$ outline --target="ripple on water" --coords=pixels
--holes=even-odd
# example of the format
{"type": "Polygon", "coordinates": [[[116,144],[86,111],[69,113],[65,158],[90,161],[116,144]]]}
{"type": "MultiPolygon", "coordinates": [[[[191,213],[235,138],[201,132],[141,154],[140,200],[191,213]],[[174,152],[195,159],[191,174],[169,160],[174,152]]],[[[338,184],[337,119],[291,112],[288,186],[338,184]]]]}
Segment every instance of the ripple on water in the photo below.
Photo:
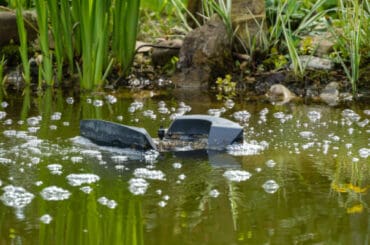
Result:
{"type": "Polygon", "coordinates": [[[129,180],[129,190],[132,194],[137,195],[144,195],[146,192],[149,185],[149,184],[145,179],[139,178],[133,178],[129,180]]]}
{"type": "Polygon", "coordinates": [[[308,139],[309,139],[313,137],[314,136],[316,135],[312,132],[310,131],[303,131],[298,134],[303,138],[308,139]]]}
{"type": "Polygon", "coordinates": [[[4,205],[12,207],[19,209],[21,209],[28,205],[31,202],[34,197],[35,196],[31,193],[26,191],[23,187],[19,187],[10,185],[3,187],[4,192],[2,196],[0,198],[4,205]]]}
{"type": "Polygon", "coordinates": [[[75,186],[80,186],[84,184],[89,184],[94,183],[100,180],[100,177],[94,174],[88,174],[84,173],[82,174],[70,174],[66,177],[70,185],[75,186]]]}
{"type": "Polygon", "coordinates": [[[40,193],[44,200],[51,201],[59,201],[64,200],[69,198],[71,194],[68,190],[63,189],[59,187],[54,186],[50,186],[43,189],[40,193]]]}
{"type": "Polygon", "coordinates": [[[248,171],[240,170],[228,170],[224,172],[223,176],[229,180],[229,181],[238,182],[245,181],[249,179],[252,175],[248,171]]]}
{"type": "Polygon", "coordinates": [[[144,168],[136,168],[134,172],[134,176],[137,178],[149,179],[158,180],[165,180],[165,175],[162,171],[158,170],[151,170],[144,168]]]}

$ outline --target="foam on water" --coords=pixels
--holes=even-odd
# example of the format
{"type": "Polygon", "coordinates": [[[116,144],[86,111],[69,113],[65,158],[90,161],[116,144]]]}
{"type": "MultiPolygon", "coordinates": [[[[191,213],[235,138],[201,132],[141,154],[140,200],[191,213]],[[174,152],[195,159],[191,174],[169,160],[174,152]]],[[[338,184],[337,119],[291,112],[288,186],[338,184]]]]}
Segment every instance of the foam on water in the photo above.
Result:
{"type": "Polygon", "coordinates": [[[303,138],[308,139],[309,139],[315,136],[315,133],[314,133],[310,131],[303,131],[298,134],[303,138]]]}
{"type": "Polygon", "coordinates": [[[59,201],[64,200],[69,198],[71,194],[69,191],[59,187],[55,186],[51,186],[43,189],[40,193],[43,199],[49,201],[59,201]]]}
{"type": "Polygon", "coordinates": [[[321,113],[318,111],[309,111],[307,114],[308,117],[311,122],[315,122],[319,120],[320,120],[321,116],[321,113]]]}
{"type": "Polygon", "coordinates": [[[114,163],[120,164],[128,161],[128,156],[122,155],[113,155],[115,156],[111,156],[111,160],[112,159],[114,163]]]}
{"type": "Polygon", "coordinates": [[[57,175],[61,175],[62,173],[62,165],[58,164],[51,164],[46,167],[50,170],[50,171],[52,174],[57,175]]]}
{"type": "Polygon", "coordinates": [[[102,160],[102,155],[100,151],[96,150],[82,150],[81,153],[81,155],[89,157],[96,158],[98,160],[102,160]]]}
{"type": "Polygon", "coordinates": [[[370,153],[370,149],[366,148],[362,148],[359,150],[359,154],[361,158],[365,158],[365,159],[369,157],[370,153]]]}
{"type": "Polygon", "coordinates": [[[108,102],[110,104],[115,104],[117,102],[117,98],[115,96],[111,95],[107,95],[105,98],[108,102]]]}
{"type": "Polygon", "coordinates": [[[10,185],[3,187],[4,192],[3,194],[0,198],[4,205],[11,207],[18,208],[16,209],[21,209],[28,205],[32,200],[34,197],[33,193],[28,192],[22,187],[21,187],[10,185]]]}
{"type": "Polygon", "coordinates": [[[233,115],[234,119],[242,123],[244,123],[248,121],[250,119],[251,115],[248,111],[244,110],[242,111],[238,111],[233,113],[233,115]]]}
{"type": "Polygon", "coordinates": [[[220,194],[218,190],[216,189],[212,189],[209,193],[210,196],[214,198],[217,198],[220,194]]]}
{"type": "Polygon", "coordinates": [[[100,180],[100,178],[98,175],[92,174],[82,173],[84,174],[70,174],[66,177],[70,185],[75,186],[80,186],[84,184],[89,184],[94,183],[100,180]]]}
{"type": "Polygon", "coordinates": [[[237,156],[257,155],[258,154],[260,153],[268,147],[268,143],[265,141],[260,142],[260,143],[253,141],[249,142],[245,142],[242,144],[235,144],[227,146],[227,152],[232,155],[237,156]]]}
{"type": "Polygon", "coordinates": [[[145,179],[139,178],[133,178],[129,180],[129,190],[132,194],[137,195],[144,195],[146,192],[149,186],[149,184],[145,179]]]}
{"type": "Polygon", "coordinates": [[[248,180],[252,175],[252,174],[247,171],[241,170],[228,170],[224,172],[223,176],[229,180],[230,181],[235,182],[239,182],[248,180]]]}
{"type": "Polygon", "coordinates": [[[7,108],[9,106],[8,102],[4,101],[1,102],[1,107],[3,108],[7,108]]]}
{"type": "Polygon", "coordinates": [[[276,182],[275,180],[269,180],[265,182],[262,186],[262,187],[265,191],[267,193],[272,194],[276,192],[279,188],[280,187],[276,182]]]}
{"type": "Polygon", "coordinates": [[[89,186],[84,186],[80,188],[81,191],[87,194],[91,193],[93,189],[89,186]]]}
{"type": "Polygon", "coordinates": [[[11,159],[3,158],[0,157],[0,164],[11,164],[12,162],[12,160],[11,159]]]}
{"type": "Polygon", "coordinates": [[[134,176],[137,178],[149,179],[158,180],[165,180],[165,175],[162,171],[158,170],[151,170],[144,168],[136,168],[134,172],[134,176]]]}
{"type": "Polygon", "coordinates": [[[3,120],[7,115],[8,114],[4,111],[0,111],[0,120],[3,120]]]}
{"type": "Polygon", "coordinates": [[[51,220],[52,222],[52,217],[48,214],[44,214],[46,215],[41,216],[39,220],[41,220],[39,221],[45,224],[50,224],[51,220]]]}
{"type": "Polygon", "coordinates": [[[103,196],[104,197],[100,197],[98,200],[98,201],[100,204],[109,208],[112,209],[116,208],[117,204],[118,203],[114,200],[110,200],[107,198],[103,196]]]}

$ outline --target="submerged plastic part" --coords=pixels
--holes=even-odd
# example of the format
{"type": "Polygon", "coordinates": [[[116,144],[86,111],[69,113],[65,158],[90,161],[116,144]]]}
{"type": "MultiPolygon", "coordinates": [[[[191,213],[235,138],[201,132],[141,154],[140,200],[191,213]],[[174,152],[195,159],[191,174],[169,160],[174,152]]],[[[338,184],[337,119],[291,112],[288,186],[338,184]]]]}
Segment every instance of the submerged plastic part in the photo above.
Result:
{"type": "Polygon", "coordinates": [[[238,124],[229,120],[224,118],[216,117],[205,115],[185,115],[177,118],[170,126],[167,132],[166,138],[170,138],[174,136],[187,137],[206,135],[208,136],[208,149],[220,150],[224,150],[228,145],[235,143],[243,143],[243,128],[238,124]]]}
{"type": "Polygon", "coordinates": [[[128,126],[120,124],[102,120],[80,120],[80,135],[89,139],[97,144],[101,145],[118,147],[123,148],[131,148],[139,150],[144,150],[157,149],[152,139],[145,129],[131,126],[128,126]]]}

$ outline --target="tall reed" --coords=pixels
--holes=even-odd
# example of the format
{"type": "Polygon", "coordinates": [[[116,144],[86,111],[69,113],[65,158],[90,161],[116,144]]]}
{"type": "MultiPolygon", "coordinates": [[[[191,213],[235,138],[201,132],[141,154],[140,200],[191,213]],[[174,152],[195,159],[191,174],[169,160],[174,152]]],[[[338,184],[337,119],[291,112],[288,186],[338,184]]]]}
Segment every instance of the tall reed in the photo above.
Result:
{"type": "Polygon", "coordinates": [[[23,13],[22,5],[22,1],[20,0],[16,0],[16,19],[19,37],[20,45],[19,49],[22,62],[23,72],[23,77],[26,84],[30,84],[31,80],[30,71],[30,66],[28,56],[28,55],[27,32],[25,27],[23,13]]]}
{"type": "MultiPolygon", "coordinates": [[[[4,55],[0,61],[0,86],[4,85],[3,84],[4,77],[3,76],[3,70],[4,66],[6,63],[6,62],[4,55]]],[[[1,91],[1,87],[0,89],[1,91]]]]}
{"type": "Polygon", "coordinates": [[[36,11],[38,17],[37,19],[39,31],[39,41],[42,54],[42,76],[44,80],[47,85],[53,85],[54,81],[53,76],[53,68],[52,57],[49,46],[49,30],[48,26],[49,16],[49,11],[46,4],[45,0],[35,0],[36,11]]]}
{"type": "Polygon", "coordinates": [[[129,67],[132,62],[135,48],[137,31],[138,27],[139,10],[140,6],[140,0],[115,0],[113,9],[112,7],[113,17],[113,31],[112,35],[113,47],[113,52],[118,61],[121,65],[122,69],[126,76],[129,67]]]}
{"type": "Polygon", "coordinates": [[[61,15],[59,5],[61,5],[66,1],[61,1],[60,3],[57,1],[47,1],[47,5],[50,12],[50,20],[52,28],[53,39],[55,40],[61,38],[63,41],[59,41],[55,42],[54,40],[54,51],[57,69],[57,80],[61,81],[61,80],[63,76],[63,63],[64,61],[63,52],[64,44],[63,46],[64,41],[64,36],[62,32],[63,28],[62,24],[63,22],[64,21],[59,21],[59,18],[65,18],[62,13],[61,15]]]}

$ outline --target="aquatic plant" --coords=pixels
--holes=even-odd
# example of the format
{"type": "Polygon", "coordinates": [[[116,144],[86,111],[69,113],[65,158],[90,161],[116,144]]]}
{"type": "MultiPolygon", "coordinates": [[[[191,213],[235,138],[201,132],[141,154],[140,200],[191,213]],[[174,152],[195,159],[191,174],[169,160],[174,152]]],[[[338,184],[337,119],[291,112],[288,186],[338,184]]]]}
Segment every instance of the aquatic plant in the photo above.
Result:
{"type": "Polygon", "coordinates": [[[218,91],[217,98],[219,100],[225,99],[225,100],[233,98],[236,94],[236,82],[233,82],[232,79],[231,75],[227,74],[225,77],[225,78],[218,77],[216,81],[217,91],[218,91]]]}
{"type": "Polygon", "coordinates": [[[22,62],[23,70],[23,77],[26,84],[30,84],[31,80],[30,71],[30,66],[28,58],[28,51],[27,36],[27,32],[25,28],[24,21],[22,5],[22,1],[20,0],[16,0],[17,4],[16,15],[16,19],[18,30],[19,35],[20,47],[19,48],[22,62]]]}
{"type": "Polygon", "coordinates": [[[129,0],[122,1],[115,1],[115,6],[113,9],[113,34],[112,32],[113,51],[114,55],[117,59],[121,66],[124,74],[122,75],[127,75],[128,69],[132,62],[135,49],[136,40],[138,23],[139,14],[140,0],[133,1],[129,0]]]}
{"type": "MultiPolygon", "coordinates": [[[[35,0],[36,10],[38,18],[37,18],[39,34],[38,40],[39,40],[41,50],[42,54],[42,77],[47,85],[53,85],[54,81],[53,80],[53,69],[52,58],[50,53],[49,44],[49,34],[48,21],[49,15],[47,6],[45,0],[35,0]]],[[[39,85],[41,85],[41,81],[39,81],[39,85]]]]}

